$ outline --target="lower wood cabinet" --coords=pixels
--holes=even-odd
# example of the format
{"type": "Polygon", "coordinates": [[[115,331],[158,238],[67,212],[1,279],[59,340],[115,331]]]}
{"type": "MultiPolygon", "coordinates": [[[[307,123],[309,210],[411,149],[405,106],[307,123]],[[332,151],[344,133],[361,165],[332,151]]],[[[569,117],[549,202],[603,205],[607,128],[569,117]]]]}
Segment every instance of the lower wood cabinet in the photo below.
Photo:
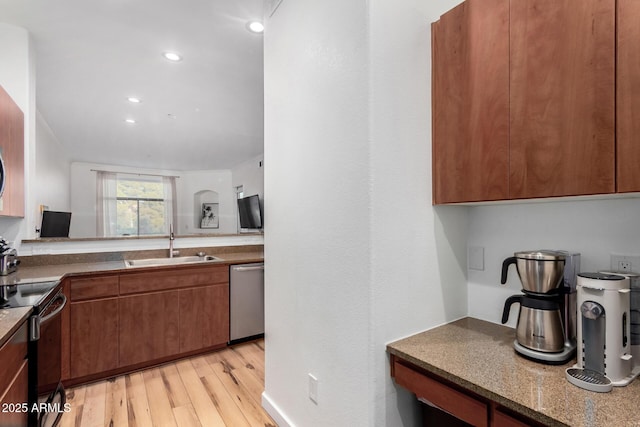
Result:
{"type": "Polygon", "coordinates": [[[118,367],[118,332],[119,328],[118,315],[118,298],[109,298],[93,301],[70,302],[70,364],[72,377],[80,377],[114,369],[118,367]]]}
{"type": "Polygon", "coordinates": [[[23,404],[28,404],[28,370],[27,347],[28,334],[27,333],[27,324],[25,321],[18,329],[0,349],[0,365],[2,368],[0,371],[0,405],[3,409],[0,412],[0,426],[27,426],[27,413],[24,409],[23,404]]]}
{"type": "Polygon", "coordinates": [[[477,399],[466,393],[460,391],[434,378],[424,374],[411,367],[396,361],[393,366],[395,380],[397,384],[406,388],[416,394],[417,398],[426,400],[461,420],[474,426],[483,427],[487,427],[489,418],[488,413],[489,407],[487,402],[477,399]]]}
{"type": "Polygon", "coordinates": [[[130,370],[165,362],[178,357],[225,346],[229,339],[229,299],[228,264],[205,267],[137,270],[128,273],[80,276],[74,276],[65,283],[64,288],[71,300],[67,314],[63,313],[63,344],[63,361],[68,360],[68,364],[63,365],[63,379],[72,384],[110,376],[130,370]]]}
{"type": "Polygon", "coordinates": [[[180,352],[186,352],[227,343],[229,339],[229,288],[228,283],[210,286],[181,290],[179,299],[180,317],[180,352]]]}
{"type": "Polygon", "coordinates": [[[133,296],[121,297],[119,303],[119,367],[127,366],[180,353],[179,344],[179,312],[177,303],[179,291],[169,291],[133,296]]]}
{"type": "Polygon", "coordinates": [[[19,409],[12,405],[19,405],[28,404],[28,360],[24,360],[17,368],[17,371],[7,367],[6,369],[17,373],[0,399],[0,404],[3,409],[0,415],[0,425],[5,426],[27,426],[28,412],[24,410],[24,406],[19,406],[19,409]]]}
{"type": "Polygon", "coordinates": [[[474,393],[426,371],[419,367],[394,355],[391,355],[391,374],[397,384],[414,393],[419,400],[430,402],[431,406],[424,413],[424,425],[435,425],[461,426],[468,425],[482,427],[510,427],[543,426],[537,422],[516,414],[495,402],[474,393]]]}

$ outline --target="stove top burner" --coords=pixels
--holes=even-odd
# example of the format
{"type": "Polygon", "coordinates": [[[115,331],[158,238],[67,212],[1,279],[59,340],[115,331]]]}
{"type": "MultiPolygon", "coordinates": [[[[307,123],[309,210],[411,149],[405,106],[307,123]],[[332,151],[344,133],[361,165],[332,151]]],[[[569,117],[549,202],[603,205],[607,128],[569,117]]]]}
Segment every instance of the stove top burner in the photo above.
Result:
{"type": "Polygon", "coordinates": [[[0,301],[0,308],[5,308],[26,307],[31,306],[36,307],[41,306],[47,297],[59,282],[55,281],[50,281],[48,282],[43,282],[14,285],[5,285],[2,293],[3,297],[0,301]]]}

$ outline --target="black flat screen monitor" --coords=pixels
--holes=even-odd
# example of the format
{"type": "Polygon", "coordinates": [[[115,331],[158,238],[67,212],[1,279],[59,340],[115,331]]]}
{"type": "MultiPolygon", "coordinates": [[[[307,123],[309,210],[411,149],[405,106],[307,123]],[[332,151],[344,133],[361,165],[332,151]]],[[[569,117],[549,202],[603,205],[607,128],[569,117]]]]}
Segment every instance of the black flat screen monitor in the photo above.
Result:
{"type": "Polygon", "coordinates": [[[240,227],[247,229],[262,229],[262,218],[260,204],[258,194],[244,198],[238,199],[238,209],[240,221],[240,227]]]}
{"type": "Polygon", "coordinates": [[[70,212],[43,211],[42,216],[42,222],[40,232],[40,237],[68,237],[69,233],[71,214],[70,212]]]}

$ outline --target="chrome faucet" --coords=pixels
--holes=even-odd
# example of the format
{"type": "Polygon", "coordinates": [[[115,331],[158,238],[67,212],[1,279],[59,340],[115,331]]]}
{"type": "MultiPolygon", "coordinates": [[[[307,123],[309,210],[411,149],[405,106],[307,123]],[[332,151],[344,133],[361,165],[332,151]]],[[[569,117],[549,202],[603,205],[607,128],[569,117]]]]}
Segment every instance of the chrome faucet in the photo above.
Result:
{"type": "Polygon", "coordinates": [[[173,226],[174,225],[170,224],[169,235],[169,258],[173,258],[174,255],[174,251],[173,246],[175,238],[173,230],[173,226]]]}

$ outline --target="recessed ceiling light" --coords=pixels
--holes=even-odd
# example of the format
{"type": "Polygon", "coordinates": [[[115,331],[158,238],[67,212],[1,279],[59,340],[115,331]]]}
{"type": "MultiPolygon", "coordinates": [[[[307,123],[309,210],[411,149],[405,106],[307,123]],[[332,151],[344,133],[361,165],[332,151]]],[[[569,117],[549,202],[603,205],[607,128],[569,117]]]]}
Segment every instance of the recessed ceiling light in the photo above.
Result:
{"type": "Polygon", "coordinates": [[[182,56],[174,52],[164,52],[163,54],[164,58],[170,61],[174,62],[178,62],[182,60],[182,56]]]}
{"type": "Polygon", "coordinates": [[[125,122],[130,124],[134,124],[137,122],[133,119],[125,119],[125,122]]]}
{"type": "Polygon", "coordinates": [[[132,103],[140,103],[142,102],[140,98],[134,97],[128,97],[127,100],[132,103]]]}
{"type": "Polygon", "coordinates": [[[174,114],[169,113],[168,112],[167,117],[171,119],[176,119],[176,116],[174,114]]]}
{"type": "Polygon", "coordinates": [[[264,25],[260,22],[256,21],[252,21],[247,23],[247,29],[251,32],[258,34],[262,33],[264,30],[264,25]]]}

